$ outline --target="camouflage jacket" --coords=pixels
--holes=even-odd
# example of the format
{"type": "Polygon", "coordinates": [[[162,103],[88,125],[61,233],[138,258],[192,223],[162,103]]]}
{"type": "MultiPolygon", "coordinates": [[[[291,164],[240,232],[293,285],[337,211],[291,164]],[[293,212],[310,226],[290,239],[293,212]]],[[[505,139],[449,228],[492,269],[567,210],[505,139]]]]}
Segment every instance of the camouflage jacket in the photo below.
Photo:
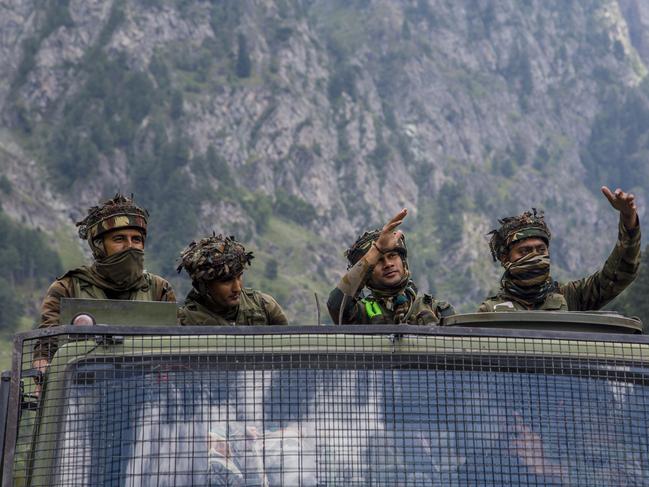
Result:
{"type": "MultiPolygon", "coordinates": [[[[393,310],[388,310],[380,299],[376,299],[370,295],[364,298],[347,298],[341,324],[396,324],[393,310]]],[[[427,294],[423,294],[411,299],[411,303],[404,319],[404,323],[415,325],[438,325],[442,317],[455,314],[453,307],[444,301],[439,301],[427,294]]],[[[336,288],[330,293],[327,305],[330,315],[334,323],[338,324],[340,309],[345,294],[338,288],[336,288]]]]}
{"type": "MultiPolygon", "coordinates": [[[[96,285],[81,279],[77,273],[73,270],[56,279],[49,287],[41,306],[41,322],[38,328],[45,328],[51,326],[59,325],[60,307],[60,298],[110,299],[114,299],[114,296],[107,296],[106,292],[96,285]]],[[[125,296],[120,296],[119,299],[143,301],[159,301],[176,302],[175,294],[169,282],[159,276],[145,271],[146,285],[140,289],[136,289],[125,296]]],[[[34,359],[46,358],[49,360],[54,353],[56,348],[55,341],[39,341],[34,350],[34,359]]]]}
{"type": "Polygon", "coordinates": [[[281,307],[274,298],[269,295],[246,287],[241,294],[241,299],[238,307],[225,315],[221,312],[210,307],[196,290],[190,291],[183,306],[178,311],[180,325],[288,325],[287,319],[281,307]]]}
{"type": "MultiPolygon", "coordinates": [[[[598,310],[604,306],[622,292],[635,278],[639,269],[641,253],[640,248],[641,233],[639,226],[629,231],[620,221],[618,227],[618,239],[612,252],[601,269],[588,277],[563,284],[556,283],[556,292],[549,295],[544,302],[533,308],[537,310],[558,310],[579,311],[598,310]]],[[[507,311],[516,311],[529,309],[525,305],[508,296],[502,291],[498,294],[488,298],[478,307],[478,312],[507,311]]]]}

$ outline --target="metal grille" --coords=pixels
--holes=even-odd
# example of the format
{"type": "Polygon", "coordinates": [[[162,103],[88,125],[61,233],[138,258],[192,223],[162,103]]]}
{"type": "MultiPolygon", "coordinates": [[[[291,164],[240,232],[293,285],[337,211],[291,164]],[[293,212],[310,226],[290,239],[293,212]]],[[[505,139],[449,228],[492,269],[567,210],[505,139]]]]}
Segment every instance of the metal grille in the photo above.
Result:
{"type": "MultiPolygon", "coordinates": [[[[224,330],[139,330],[96,327],[92,334],[72,333],[74,327],[63,327],[67,334],[46,338],[32,333],[17,342],[25,393],[18,431],[8,420],[8,444],[15,439],[12,484],[71,486],[298,486],[361,485],[365,486],[566,485],[576,486],[649,485],[649,344],[646,338],[579,340],[569,334],[490,336],[496,332],[427,331],[407,326],[408,335],[393,333],[404,328],[347,328],[282,331],[224,330]],[[44,340],[55,340],[58,348],[37,398],[30,373],[33,347],[44,340]]],[[[14,386],[12,402],[20,398],[14,386]]]]}

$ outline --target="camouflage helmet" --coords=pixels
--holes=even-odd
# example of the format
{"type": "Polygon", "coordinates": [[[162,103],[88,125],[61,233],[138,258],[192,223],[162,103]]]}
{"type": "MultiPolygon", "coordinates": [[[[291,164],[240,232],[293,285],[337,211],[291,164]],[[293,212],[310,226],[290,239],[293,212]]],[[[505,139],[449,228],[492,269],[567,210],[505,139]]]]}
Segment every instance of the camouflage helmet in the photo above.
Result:
{"type": "Polygon", "coordinates": [[[236,241],[233,236],[226,237],[213,235],[190,243],[180,254],[180,263],[176,270],[180,273],[184,268],[194,283],[205,283],[213,281],[227,281],[234,278],[243,272],[245,266],[250,264],[254,257],[252,252],[246,252],[242,244],[236,241]]]}
{"type": "Polygon", "coordinates": [[[88,241],[95,258],[101,257],[104,253],[103,244],[97,241],[106,232],[121,228],[135,228],[141,231],[145,238],[147,230],[148,211],[135,205],[132,194],[130,198],[119,193],[117,193],[113,198],[98,206],[91,207],[88,211],[87,216],[82,220],[76,223],[78,230],[78,234],[81,239],[88,241]]]}
{"type": "MultiPolygon", "coordinates": [[[[379,237],[382,230],[381,228],[366,232],[359,236],[355,242],[350,248],[346,250],[345,255],[349,262],[349,268],[357,263],[369,250],[373,242],[375,242],[379,237]]],[[[396,248],[387,250],[399,253],[404,261],[405,262],[407,255],[407,249],[405,241],[405,236],[402,234],[399,240],[396,248]]]]}
{"type": "Polygon", "coordinates": [[[488,233],[491,237],[489,244],[493,260],[503,260],[507,254],[513,243],[528,238],[536,237],[544,240],[548,246],[551,238],[550,231],[545,222],[543,211],[532,208],[532,211],[527,211],[517,216],[503,218],[499,220],[501,227],[488,233]]]}

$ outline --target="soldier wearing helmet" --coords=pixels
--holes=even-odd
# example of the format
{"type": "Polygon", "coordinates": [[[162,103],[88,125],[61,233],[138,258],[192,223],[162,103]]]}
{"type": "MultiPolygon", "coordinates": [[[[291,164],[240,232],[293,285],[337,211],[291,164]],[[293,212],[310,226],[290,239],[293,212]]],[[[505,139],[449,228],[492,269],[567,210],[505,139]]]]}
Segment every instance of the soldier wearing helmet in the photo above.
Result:
{"type": "MultiPolygon", "coordinates": [[[[170,285],[165,279],[144,270],[144,250],[147,231],[148,211],[135,205],[133,199],[117,193],[114,198],[89,209],[86,218],[77,223],[79,237],[87,241],[95,261],[89,266],[83,266],[69,271],[55,280],[48,290],[41,306],[41,327],[59,325],[60,298],[109,299],[148,301],[164,301],[175,302],[175,295],[170,285]]],[[[53,341],[39,343],[34,351],[35,361],[48,363],[55,350],[57,344],[53,341]]]]}
{"type": "Polygon", "coordinates": [[[404,208],[382,228],[362,234],[346,253],[349,264],[348,271],[330,294],[327,304],[332,320],[338,324],[396,324],[437,325],[443,316],[454,314],[453,308],[447,303],[436,300],[428,294],[418,295],[416,287],[411,279],[407,259],[407,250],[403,233],[395,230],[402,222],[408,212],[404,208]]]}
{"type": "Polygon", "coordinates": [[[636,277],[640,262],[640,231],[634,196],[618,189],[614,192],[603,186],[602,191],[611,204],[620,214],[617,244],[601,269],[588,277],[563,284],[558,283],[550,277],[550,256],[549,251],[551,235],[542,213],[534,209],[515,217],[509,217],[499,220],[501,227],[491,232],[490,248],[494,261],[499,260],[505,270],[501,279],[500,292],[488,298],[479,307],[478,312],[529,310],[556,310],[583,311],[600,309],[625,289],[636,277]]]}
{"type": "Polygon", "coordinates": [[[275,299],[269,295],[258,291],[243,287],[243,276],[245,267],[249,265],[254,257],[252,252],[246,252],[245,248],[231,236],[227,237],[213,235],[191,243],[182,251],[178,268],[178,273],[184,268],[192,280],[193,287],[179,311],[179,320],[181,325],[287,325],[287,320],[282,309],[275,299]]]}

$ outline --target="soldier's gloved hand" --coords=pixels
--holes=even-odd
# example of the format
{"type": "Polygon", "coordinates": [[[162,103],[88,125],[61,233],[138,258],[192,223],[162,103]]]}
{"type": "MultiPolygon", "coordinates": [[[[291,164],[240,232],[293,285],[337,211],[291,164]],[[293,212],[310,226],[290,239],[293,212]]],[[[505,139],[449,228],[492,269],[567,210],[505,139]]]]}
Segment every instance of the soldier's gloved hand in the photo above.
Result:
{"type": "Polygon", "coordinates": [[[378,239],[376,240],[375,244],[380,252],[385,252],[398,246],[398,242],[402,235],[401,231],[394,232],[394,229],[398,227],[402,223],[408,212],[406,208],[404,208],[399,212],[387,223],[383,227],[378,239]]]}
{"type": "Polygon", "coordinates": [[[637,209],[635,202],[635,197],[632,193],[627,193],[618,188],[613,193],[607,186],[602,186],[601,191],[606,197],[613,208],[620,212],[624,226],[629,230],[638,226],[637,209]]]}

